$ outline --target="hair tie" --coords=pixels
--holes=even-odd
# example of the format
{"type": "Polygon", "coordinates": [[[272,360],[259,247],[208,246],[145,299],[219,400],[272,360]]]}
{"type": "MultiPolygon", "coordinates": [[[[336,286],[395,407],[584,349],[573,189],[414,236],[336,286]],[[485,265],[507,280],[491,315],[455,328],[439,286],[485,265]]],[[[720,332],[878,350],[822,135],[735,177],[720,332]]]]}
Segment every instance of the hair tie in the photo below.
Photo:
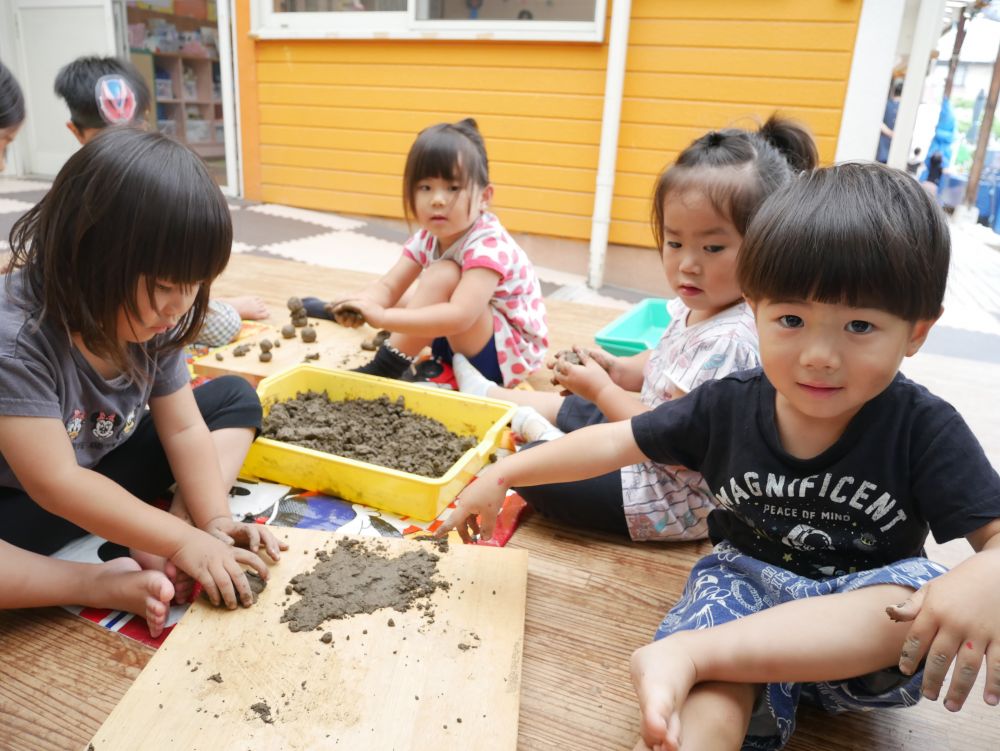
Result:
{"type": "Polygon", "coordinates": [[[723,134],[714,130],[709,132],[706,136],[706,141],[708,146],[711,147],[719,146],[722,142],[724,138],[723,134]]]}
{"type": "Polygon", "coordinates": [[[107,75],[100,78],[95,85],[95,94],[98,110],[103,120],[109,125],[115,125],[130,124],[133,120],[136,110],[136,97],[129,83],[121,75],[107,75]]]}

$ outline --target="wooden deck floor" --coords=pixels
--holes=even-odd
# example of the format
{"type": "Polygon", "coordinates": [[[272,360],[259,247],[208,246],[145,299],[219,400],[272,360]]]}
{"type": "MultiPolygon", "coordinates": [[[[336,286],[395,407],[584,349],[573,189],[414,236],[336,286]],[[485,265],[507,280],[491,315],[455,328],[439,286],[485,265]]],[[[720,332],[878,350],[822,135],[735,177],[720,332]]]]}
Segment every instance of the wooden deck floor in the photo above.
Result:
{"type": "MultiPolygon", "coordinates": [[[[519,739],[519,749],[630,749],[637,735],[637,710],[626,670],[631,650],[647,642],[666,609],[678,598],[692,563],[708,548],[707,544],[639,545],[557,528],[535,515],[525,521],[508,544],[530,552],[519,739]]],[[[81,750],[150,658],[151,649],[56,609],[0,612],[0,749],[22,751],[81,750]]],[[[975,697],[961,713],[951,716],[939,703],[923,702],[914,709],[851,714],[832,719],[806,708],[801,711],[799,730],[788,748],[794,751],[854,751],[884,749],[973,751],[1000,748],[1000,716],[975,697]]],[[[333,295],[358,289],[370,277],[268,258],[237,256],[215,290],[220,294],[261,294],[277,314],[284,315],[284,300],[291,294],[319,293],[333,295]]],[[[554,301],[549,308],[555,348],[590,340],[595,331],[616,316],[614,311],[554,301]]],[[[951,563],[965,556],[964,542],[934,549],[933,556],[951,563]]],[[[928,375],[946,382],[944,364],[931,360],[921,366],[928,375]]],[[[985,371],[965,378],[992,378],[997,374],[985,371]]]]}

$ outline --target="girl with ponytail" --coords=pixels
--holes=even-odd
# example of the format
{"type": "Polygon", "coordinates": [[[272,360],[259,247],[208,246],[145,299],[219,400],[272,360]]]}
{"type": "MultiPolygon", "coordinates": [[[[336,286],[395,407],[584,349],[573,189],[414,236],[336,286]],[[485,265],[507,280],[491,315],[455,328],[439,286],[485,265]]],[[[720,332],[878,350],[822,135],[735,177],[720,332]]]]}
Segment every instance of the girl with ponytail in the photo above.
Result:
{"type": "MultiPolygon", "coordinates": [[[[522,405],[514,417],[513,428],[531,447],[593,424],[625,420],[686,394],[703,383],[760,365],[753,313],[743,298],[736,274],[737,259],[747,226],[763,200],[790,181],[796,172],[815,168],[818,155],[812,138],[801,125],[773,115],[759,130],[728,129],[712,131],[694,140],[658,178],[653,194],[652,228],[668,284],[677,296],[666,304],[671,320],[656,349],[629,357],[616,357],[604,351],[576,348],[583,363],[576,365],[561,357],[553,363],[554,379],[570,395],[499,388],[477,372],[467,360],[457,355],[454,364],[460,391],[513,401],[522,405]]],[[[464,491],[446,529],[457,525],[461,534],[477,533],[476,514],[482,514],[482,535],[489,538],[507,487],[513,486],[535,509],[565,524],[621,535],[636,541],[701,539],[708,535],[707,519],[717,502],[697,471],[645,461],[595,477],[588,476],[589,462],[570,454],[561,462],[550,453],[545,470],[517,482],[518,467],[535,463],[532,450],[502,460],[489,469],[496,481],[478,481],[464,491]]]]}

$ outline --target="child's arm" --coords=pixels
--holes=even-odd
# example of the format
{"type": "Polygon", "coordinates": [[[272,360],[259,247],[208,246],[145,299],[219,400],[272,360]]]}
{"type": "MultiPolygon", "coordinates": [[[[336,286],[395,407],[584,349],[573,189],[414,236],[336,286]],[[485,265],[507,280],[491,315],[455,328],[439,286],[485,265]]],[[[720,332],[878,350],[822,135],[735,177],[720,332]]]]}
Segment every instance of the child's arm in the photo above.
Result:
{"type": "Polygon", "coordinates": [[[196,526],[229,544],[237,541],[256,553],[262,542],[272,561],[280,558],[280,543],[268,527],[233,521],[228,502],[228,490],[221,477],[219,456],[209,430],[199,410],[190,386],[186,385],[170,394],[150,399],[150,411],[157,433],[186,506],[196,526]]]}
{"type": "MultiPolygon", "coordinates": [[[[554,363],[554,381],[568,390],[596,404],[609,421],[624,420],[650,410],[633,393],[642,389],[643,368],[649,356],[649,351],[627,358],[617,358],[604,352],[574,348],[583,360],[583,366],[572,365],[561,360],[554,363]],[[610,367],[604,364],[610,360],[616,362],[610,367]],[[638,374],[638,383],[633,379],[638,374]]],[[[684,391],[671,386],[670,398],[675,399],[685,395],[684,391]]]]}
{"type": "Polygon", "coordinates": [[[624,420],[649,410],[635,395],[614,382],[610,371],[604,368],[592,355],[589,351],[575,346],[574,350],[582,361],[581,365],[572,364],[560,357],[550,365],[553,370],[553,382],[563,387],[566,391],[577,395],[595,404],[610,422],[624,420]]]}
{"type": "Polygon", "coordinates": [[[0,450],[27,494],[44,509],[106,539],[169,559],[203,585],[210,599],[217,605],[223,599],[229,608],[237,605],[236,589],[244,605],[252,604],[252,596],[240,564],[251,566],[266,579],[268,568],[261,558],[250,551],[232,547],[176,517],[143,502],[103,475],[78,465],[73,447],[61,421],[53,418],[0,416],[0,450]],[[40,458],[40,447],[44,447],[44,459],[40,458]]]}
{"type": "Polygon", "coordinates": [[[646,459],[633,437],[631,422],[615,422],[586,427],[560,438],[507,457],[489,467],[461,492],[455,508],[435,535],[441,536],[455,528],[467,543],[471,538],[469,532],[482,533],[484,539],[491,538],[498,514],[508,488],[579,480],[597,476],[646,459]],[[481,514],[481,530],[476,519],[481,514]]]}
{"type": "Polygon", "coordinates": [[[613,382],[626,391],[637,392],[641,390],[643,384],[645,366],[649,359],[651,351],[647,350],[631,356],[615,356],[601,349],[587,349],[587,354],[597,362],[608,374],[613,382]]]}
{"type": "Polygon", "coordinates": [[[900,671],[911,675],[926,656],[922,691],[928,699],[938,698],[946,673],[954,660],[955,667],[945,700],[945,707],[954,712],[962,707],[977,677],[985,657],[987,668],[983,701],[994,706],[1000,703],[1000,553],[1000,520],[994,520],[966,537],[977,553],[947,573],[923,586],[902,604],[887,609],[890,617],[898,621],[912,621],[899,662],[900,671]]]}
{"type": "Polygon", "coordinates": [[[351,301],[351,305],[359,310],[371,326],[390,330],[395,333],[434,337],[449,336],[462,333],[469,329],[488,308],[500,277],[496,272],[485,268],[472,268],[464,272],[450,299],[446,302],[415,308],[386,308],[366,300],[351,301]]]}
{"type": "Polygon", "coordinates": [[[387,308],[394,306],[419,276],[422,270],[420,265],[404,254],[389,271],[377,280],[366,287],[362,293],[362,297],[369,299],[381,306],[387,308]]]}
{"type": "Polygon", "coordinates": [[[365,312],[368,308],[381,310],[396,305],[418,277],[423,268],[411,258],[404,254],[388,272],[362,290],[361,295],[333,300],[324,306],[327,311],[333,315],[335,320],[342,325],[353,327],[360,326],[363,321],[349,316],[339,315],[341,307],[346,304],[362,313],[365,322],[378,327],[365,312]]]}

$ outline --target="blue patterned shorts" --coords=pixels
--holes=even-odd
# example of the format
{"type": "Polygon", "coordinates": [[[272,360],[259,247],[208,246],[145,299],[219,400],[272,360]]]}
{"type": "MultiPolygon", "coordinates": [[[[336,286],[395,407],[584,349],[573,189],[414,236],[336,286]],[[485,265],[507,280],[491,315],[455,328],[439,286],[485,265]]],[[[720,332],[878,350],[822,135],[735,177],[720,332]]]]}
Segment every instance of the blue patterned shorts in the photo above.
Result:
{"type": "MultiPolygon", "coordinates": [[[[946,571],[945,567],[923,558],[905,559],[885,567],[821,580],[814,580],[745,555],[727,542],[722,542],[696,564],[690,575],[681,598],[662,621],[653,639],[658,640],[675,632],[714,627],[789,601],[856,590],[873,585],[894,584],[916,589],[946,571]]],[[[743,747],[755,751],[774,751],[786,745],[794,730],[796,708],[801,697],[830,713],[915,705],[921,694],[922,669],[912,676],[903,675],[894,667],[872,674],[847,680],[817,683],[773,683],[766,686],[757,703],[743,747]]]]}

